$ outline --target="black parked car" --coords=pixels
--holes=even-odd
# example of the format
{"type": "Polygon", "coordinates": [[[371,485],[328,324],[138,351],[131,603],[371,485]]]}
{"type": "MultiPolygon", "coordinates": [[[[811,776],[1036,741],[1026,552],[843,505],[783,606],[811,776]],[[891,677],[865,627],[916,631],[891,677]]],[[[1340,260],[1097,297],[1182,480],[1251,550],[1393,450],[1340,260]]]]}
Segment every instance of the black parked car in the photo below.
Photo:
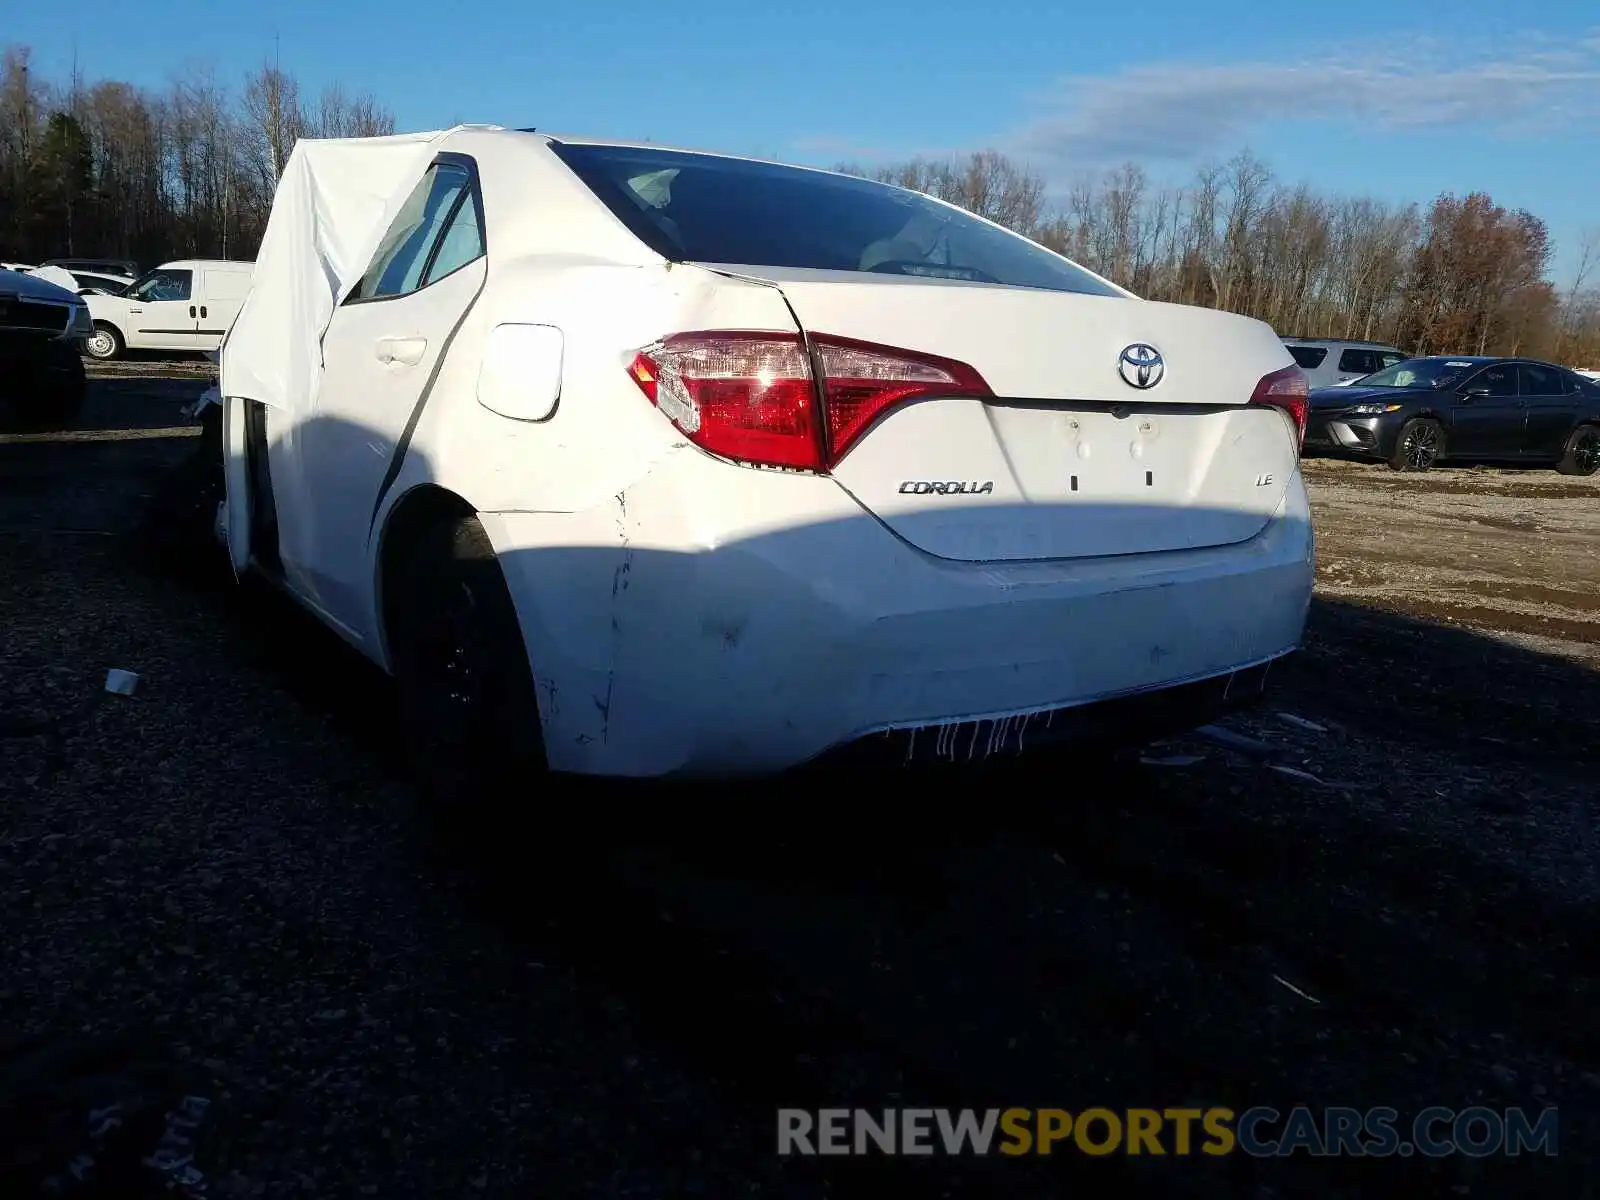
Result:
{"type": "Polygon", "coordinates": [[[1588,476],[1600,469],[1600,384],[1563,367],[1527,359],[1500,357],[1436,356],[1408,359],[1345,385],[1312,389],[1305,443],[1307,453],[1331,452],[1384,461],[1395,470],[1423,471],[1444,459],[1547,464],[1564,474],[1588,476]]]}

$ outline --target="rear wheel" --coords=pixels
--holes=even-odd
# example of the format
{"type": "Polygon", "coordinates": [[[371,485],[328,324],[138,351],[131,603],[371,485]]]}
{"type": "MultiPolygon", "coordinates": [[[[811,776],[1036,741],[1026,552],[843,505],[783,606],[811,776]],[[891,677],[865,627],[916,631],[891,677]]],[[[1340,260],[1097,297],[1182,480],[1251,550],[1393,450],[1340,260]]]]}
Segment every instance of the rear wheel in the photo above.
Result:
{"type": "Polygon", "coordinates": [[[113,360],[121,355],[125,348],[125,344],[119,332],[112,325],[102,322],[96,322],[93,335],[86,340],[86,350],[90,357],[103,361],[113,360]]]}
{"type": "Polygon", "coordinates": [[[1600,470],[1600,426],[1580,426],[1572,432],[1567,441],[1561,458],[1556,465],[1556,470],[1564,475],[1591,476],[1600,470]]]}
{"type": "Polygon", "coordinates": [[[1405,423],[1397,438],[1394,450],[1387,464],[1393,469],[1405,471],[1424,471],[1434,466],[1443,452],[1444,444],[1444,434],[1442,426],[1435,420],[1428,418],[1413,418],[1405,423]]]}
{"type": "Polygon", "coordinates": [[[432,522],[405,548],[388,585],[393,587],[389,632],[392,663],[399,690],[402,720],[425,810],[441,832],[453,836],[486,834],[542,790],[547,771],[535,685],[512,600],[492,547],[478,520],[470,517],[432,522]]]}

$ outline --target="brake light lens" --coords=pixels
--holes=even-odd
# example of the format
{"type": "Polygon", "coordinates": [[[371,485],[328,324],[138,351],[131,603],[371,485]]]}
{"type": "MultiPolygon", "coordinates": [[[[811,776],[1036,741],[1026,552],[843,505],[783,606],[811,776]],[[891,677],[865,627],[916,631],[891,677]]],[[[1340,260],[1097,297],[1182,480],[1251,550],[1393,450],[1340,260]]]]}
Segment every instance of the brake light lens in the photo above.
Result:
{"type": "Polygon", "coordinates": [[[1288,414],[1296,429],[1297,443],[1302,445],[1308,418],[1309,400],[1309,383],[1304,371],[1297,365],[1292,365],[1261,377],[1251,397],[1251,403],[1271,405],[1288,414]]]}
{"type": "Polygon", "coordinates": [[[721,456],[752,464],[818,471],[832,469],[877,419],[892,408],[922,397],[992,396],[988,385],[972,367],[949,359],[825,335],[811,337],[824,377],[816,380],[804,341],[795,335],[722,331],[676,334],[638,352],[628,370],[641,390],[694,444],[721,456]]]}

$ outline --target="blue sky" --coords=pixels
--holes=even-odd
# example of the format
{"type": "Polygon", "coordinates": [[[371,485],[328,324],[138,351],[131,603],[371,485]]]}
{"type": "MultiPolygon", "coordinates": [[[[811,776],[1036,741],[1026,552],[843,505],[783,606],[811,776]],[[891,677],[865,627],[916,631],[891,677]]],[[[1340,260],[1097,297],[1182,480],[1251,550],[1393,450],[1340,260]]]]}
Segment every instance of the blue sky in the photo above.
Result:
{"type": "Polygon", "coordinates": [[[401,129],[431,129],[461,120],[653,140],[823,164],[993,147],[1018,155],[1063,190],[1078,173],[1135,159],[1158,181],[1185,180],[1197,162],[1249,146],[1283,178],[1327,190],[1425,202],[1441,191],[1488,190],[1499,203],[1539,213],[1557,241],[1556,281],[1570,272],[1581,230],[1600,227],[1600,11],[1591,0],[1348,0],[1335,7],[1218,0],[1071,5],[994,0],[978,5],[947,0],[820,0],[794,5],[708,0],[699,4],[439,3],[435,0],[101,0],[90,8],[9,4],[0,38],[33,47],[37,72],[63,79],[75,58],[86,77],[116,77],[157,88],[182,68],[207,65],[230,82],[274,53],[313,91],[332,81],[373,93],[395,110],[401,129]]]}

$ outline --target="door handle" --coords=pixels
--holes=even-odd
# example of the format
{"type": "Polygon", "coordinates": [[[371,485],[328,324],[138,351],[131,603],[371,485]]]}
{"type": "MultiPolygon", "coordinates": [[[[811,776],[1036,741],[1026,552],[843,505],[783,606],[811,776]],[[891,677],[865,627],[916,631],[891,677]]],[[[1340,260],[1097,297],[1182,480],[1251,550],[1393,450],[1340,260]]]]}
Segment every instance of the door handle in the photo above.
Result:
{"type": "Polygon", "coordinates": [[[189,309],[189,316],[192,318],[196,317],[197,313],[196,306],[190,304],[189,309]]]}
{"type": "Polygon", "coordinates": [[[397,363],[404,365],[415,365],[421,361],[427,345],[426,338],[382,338],[377,342],[376,353],[378,360],[386,364],[397,363]]]}
{"type": "Polygon", "coordinates": [[[203,305],[199,309],[199,314],[201,318],[207,318],[207,307],[203,305]]]}

